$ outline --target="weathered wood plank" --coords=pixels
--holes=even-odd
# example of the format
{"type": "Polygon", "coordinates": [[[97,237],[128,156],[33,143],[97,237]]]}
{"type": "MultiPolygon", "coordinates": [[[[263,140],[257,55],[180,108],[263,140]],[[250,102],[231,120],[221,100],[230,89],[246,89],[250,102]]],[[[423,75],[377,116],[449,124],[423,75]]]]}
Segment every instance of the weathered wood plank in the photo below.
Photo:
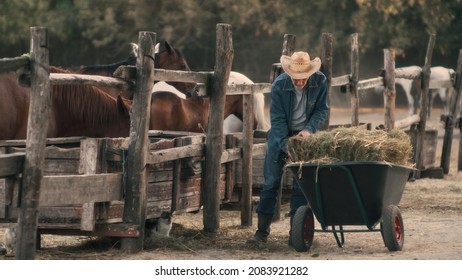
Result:
{"type": "Polygon", "coordinates": [[[242,157],[242,190],[240,202],[241,210],[241,226],[251,226],[253,213],[252,212],[252,164],[253,128],[254,119],[253,106],[253,95],[245,95],[243,101],[244,115],[243,134],[242,157]]]}
{"type": "Polygon", "coordinates": [[[95,174],[100,172],[101,168],[99,163],[101,156],[101,140],[94,138],[88,138],[81,141],[80,158],[78,172],[81,174],[95,174]]]}
{"type": "MultiPolygon", "coordinates": [[[[182,71],[159,69],[154,69],[155,82],[156,81],[184,82],[191,83],[206,83],[208,79],[214,72],[186,71],[182,71]]],[[[114,72],[113,76],[126,80],[132,80],[136,79],[136,70],[135,66],[121,66],[114,72]]]]}
{"type": "Polygon", "coordinates": [[[78,159],[74,160],[67,159],[63,160],[57,159],[46,159],[44,165],[44,175],[63,175],[67,174],[70,175],[74,174],[78,174],[79,163],[78,159]]]}
{"type": "Polygon", "coordinates": [[[140,238],[122,238],[121,245],[122,250],[128,253],[132,253],[142,251],[144,244],[144,227],[146,211],[146,188],[147,184],[146,179],[147,175],[146,170],[149,141],[148,131],[150,114],[151,96],[152,89],[154,82],[154,63],[156,38],[156,34],[151,32],[139,32],[138,43],[138,55],[136,65],[136,87],[133,101],[133,105],[130,111],[130,117],[131,121],[130,130],[130,139],[128,148],[126,185],[127,183],[123,219],[124,223],[139,225],[140,238]]]}
{"type": "MultiPolygon", "coordinates": [[[[225,164],[226,188],[226,193],[225,200],[230,201],[232,197],[233,193],[234,186],[235,166],[234,162],[229,162],[225,164]]],[[[234,136],[230,134],[229,134],[225,136],[225,144],[227,149],[236,147],[237,143],[237,142],[234,136]]],[[[221,163],[223,163],[223,153],[222,156],[221,163]]]]}
{"type": "Polygon", "coordinates": [[[333,69],[332,64],[333,58],[332,60],[333,54],[333,34],[329,33],[323,33],[322,36],[321,59],[322,63],[321,67],[321,71],[323,72],[326,77],[327,83],[327,103],[329,106],[327,119],[324,124],[322,128],[324,130],[328,128],[330,123],[331,109],[332,84],[332,76],[333,69]]]}
{"type": "Polygon", "coordinates": [[[395,68],[395,78],[401,78],[408,79],[412,79],[412,80],[420,78],[422,73],[422,69],[420,67],[416,67],[410,66],[412,67],[405,67],[395,68]]]}
{"type": "Polygon", "coordinates": [[[0,178],[4,177],[11,176],[22,173],[23,169],[23,165],[25,158],[25,153],[16,153],[12,154],[0,154],[0,178]]]}
{"type": "Polygon", "coordinates": [[[377,78],[373,78],[359,81],[358,84],[358,90],[363,90],[380,86],[384,86],[383,77],[375,77],[377,78]]]}
{"type": "Polygon", "coordinates": [[[418,170],[424,170],[425,146],[425,140],[428,104],[428,98],[429,84],[431,72],[431,64],[432,56],[436,39],[436,34],[430,34],[429,42],[428,43],[426,52],[425,63],[422,70],[422,75],[423,79],[422,84],[420,99],[420,121],[418,125],[417,133],[416,154],[416,166],[418,170]]]}
{"type": "Polygon", "coordinates": [[[95,230],[91,231],[82,231],[78,228],[78,225],[74,225],[74,228],[72,228],[66,224],[40,224],[39,234],[43,234],[66,235],[76,235],[99,236],[126,237],[140,237],[140,230],[139,225],[134,224],[120,223],[114,223],[112,224],[96,224],[95,230]]]}
{"type": "Polygon", "coordinates": [[[6,195],[6,179],[0,179],[0,218],[5,218],[6,214],[6,200],[7,202],[6,195]]]}
{"type": "Polygon", "coordinates": [[[332,86],[336,86],[349,85],[350,83],[350,75],[348,74],[346,75],[336,77],[332,77],[331,83],[332,86]]]}
{"type": "Polygon", "coordinates": [[[102,87],[110,87],[115,88],[126,91],[133,90],[133,85],[127,81],[115,78],[95,75],[73,74],[50,73],[50,85],[88,85],[102,87]]]}
{"type": "MultiPolygon", "coordinates": [[[[86,138],[84,137],[64,137],[62,138],[47,138],[46,141],[46,145],[50,145],[69,144],[74,144],[78,145],[82,139],[86,138]]],[[[0,147],[12,146],[25,147],[26,145],[26,140],[0,140],[0,147]]]]}
{"type": "Polygon", "coordinates": [[[79,175],[51,176],[44,176],[40,199],[40,206],[55,206],[75,204],[81,204],[89,202],[100,202],[117,200],[121,200],[122,189],[122,174],[118,173],[116,174],[79,175]]]}
{"type": "Polygon", "coordinates": [[[16,245],[16,258],[22,260],[35,259],[36,237],[38,212],[41,183],[41,179],[43,175],[44,152],[46,143],[46,134],[48,130],[48,126],[51,113],[51,102],[50,85],[48,77],[49,69],[49,55],[48,36],[47,29],[43,27],[31,27],[31,45],[30,49],[31,71],[31,98],[29,106],[28,123],[26,146],[26,155],[23,174],[23,182],[25,187],[21,193],[21,208],[18,226],[18,233],[16,245]]]}
{"type": "Polygon", "coordinates": [[[22,57],[8,58],[1,58],[0,61],[0,73],[4,73],[12,71],[16,71],[18,69],[27,65],[29,65],[30,60],[29,57],[25,56],[20,56],[22,57]]]}
{"type": "Polygon", "coordinates": [[[231,26],[226,24],[217,24],[216,31],[216,55],[213,79],[210,86],[206,87],[211,91],[207,92],[210,97],[210,108],[209,123],[207,128],[207,132],[205,154],[205,181],[203,185],[203,196],[204,202],[203,217],[204,231],[213,233],[217,231],[219,227],[219,209],[220,203],[219,199],[220,195],[219,189],[220,163],[223,146],[223,133],[224,109],[226,94],[226,86],[229,79],[234,52],[232,42],[232,37],[231,26]]]}
{"type": "Polygon", "coordinates": [[[83,231],[93,231],[95,228],[95,203],[93,202],[89,202],[87,203],[83,203],[82,208],[83,212],[82,210],[81,224],[80,229],[83,231]]]}
{"type": "Polygon", "coordinates": [[[148,154],[147,164],[154,164],[188,157],[201,156],[203,153],[204,144],[191,144],[191,145],[163,150],[153,151],[148,154]]]}
{"type": "MultiPolygon", "coordinates": [[[[55,146],[47,146],[45,149],[45,157],[47,160],[52,159],[64,159],[62,160],[71,159],[76,159],[78,160],[80,156],[80,148],[62,148],[55,146]]],[[[21,147],[13,147],[13,146],[8,148],[8,153],[20,152],[24,153],[25,152],[25,148],[21,147]]]]}
{"type": "MultiPolygon", "coordinates": [[[[458,109],[460,118],[460,108],[458,108],[461,99],[462,91],[462,48],[459,52],[458,63],[457,61],[456,77],[455,88],[456,94],[455,101],[453,102],[448,115],[445,127],[445,132],[443,141],[441,161],[441,165],[440,165],[443,170],[444,174],[449,174],[451,153],[453,138],[453,132],[457,118],[458,109]]],[[[461,158],[461,150],[459,150],[459,159],[458,170],[460,170],[461,158]]]]}
{"type": "Polygon", "coordinates": [[[352,126],[359,126],[359,102],[357,85],[359,80],[359,52],[358,33],[355,33],[350,36],[351,48],[350,55],[350,59],[351,67],[350,65],[351,73],[350,86],[351,106],[352,114],[351,118],[351,122],[352,126]]]}
{"type": "Polygon", "coordinates": [[[384,101],[385,113],[384,122],[385,128],[388,132],[394,128],[395,120],[395,102],[396,98],[395,79],[394,72],[395,74],[395,51],[392,49],[384,49],[384,58],[385,74],[384,81],[385,79],[384,101]]]}
{"type": "MultiPolygon", "coordinates": [[[[253,84],[239,84],[227,85],[226,88],[226,95],[249,95],[259,93],[267,93],[271,92],[271,84],[267,83],[255,83],[253,84]]],[[[196,94],[199,96],[207,96],[206,88],[206,84],[198,84],[196,88],[197,90],[196,94]]]]}
{"type": "Polygon", "coordinates": [[[409,127],[410,125],[417,124],[420,122],[420,116],[416,114],[415,114],[395,122],[395,128],[399,129],[403,129],[409,127]]]}
{"type": "Polygon", "coordinates": [[[238,147],[239,148],[232,148],[224,150],[222,153],[220,161],[221,164],[226,163],[237,160],[242,159],[242,149],[238,147]]]}
{"type": "Polygon", "coordinates": [[[266,143],[262,143],[258,144],[253,144],[253,148],[252,146],[253,151],[252,152],[254,157],[257,156],[261,155],[265,155],[266,151],[266,143]]]}

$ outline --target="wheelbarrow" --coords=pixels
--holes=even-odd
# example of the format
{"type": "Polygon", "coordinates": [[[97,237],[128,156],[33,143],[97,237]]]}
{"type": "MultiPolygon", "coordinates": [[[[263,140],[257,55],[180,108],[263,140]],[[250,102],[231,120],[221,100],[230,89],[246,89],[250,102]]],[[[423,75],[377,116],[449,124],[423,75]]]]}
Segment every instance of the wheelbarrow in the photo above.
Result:
{"type": "Polygon", "coordinates": [[[384,242],[389,251],[401,251],[404,243],[404,226],[402,216],[398,205],[401,199],[406,182],[410,179],[413,168],[382,162],[344,162],[328,164],[304,163],[291,163],[286,165],[292,172],[308,202],[305,206],[298,208],[293,218],[291,238],[292,244],[296,251],[301,252],[308,251],[312,244],[315,231],[333,233],[339,247],[343,247],[345,242],[344,233],[349,232],[368,232],[380,231],[384,242]],[[314,215],[321,226],[321,230],[315,230],[314,215]],[[379,223],[381,228],[376,228],[379,223]],[[343,228],[347,225],[349,229],[343,228]]]}

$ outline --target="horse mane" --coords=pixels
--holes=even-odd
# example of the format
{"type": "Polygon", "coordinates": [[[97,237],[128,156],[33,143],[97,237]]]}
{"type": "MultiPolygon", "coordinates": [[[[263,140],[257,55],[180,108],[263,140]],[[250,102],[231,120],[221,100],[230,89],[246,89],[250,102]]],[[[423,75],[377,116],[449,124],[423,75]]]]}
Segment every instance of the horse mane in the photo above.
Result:
{"type": "MultiPolygon", "coordinates": [[[[117,121],[113,118],[120,116],[117,105],[117,100],[104,91],[94,86],[88,85],[52,85],[52,95],[54,104],[56,109],[64,111],[70,119],[76,119],[88,124],[102,124],[117,121]]],[[[71,71],[58,67],[50,66],[50,73],[72,73],[71,71]]]]}

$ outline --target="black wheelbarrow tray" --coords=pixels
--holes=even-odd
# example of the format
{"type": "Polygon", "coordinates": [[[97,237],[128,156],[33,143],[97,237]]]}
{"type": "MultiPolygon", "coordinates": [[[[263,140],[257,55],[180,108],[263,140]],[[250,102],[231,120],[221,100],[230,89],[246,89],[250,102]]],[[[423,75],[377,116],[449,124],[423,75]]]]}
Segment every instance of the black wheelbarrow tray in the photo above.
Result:
{"type": "Polygon", "coordinates": [[[328,164],[306,163],[291,163],[286,165],[292,172],[309,204],[297,209],[292,222],[291,242],[293,247],[299,252],[308,251],[311,247],[315,231],[328,232],[333,233],[339,247],[344,247],[344,232],[351,232],[380,231],[386,247],[391,251],[397,251],[402,249],[404,242],[404,225],[400,210],[398,206],[406,184],[414,169],[408,167],[382,162],[369,162],[343,162],[328,164]],[[314,225],[314,215],[321,226],[322,230],[315,230],[314,225]],[[375,228],[380,223],[380,229],[375,228]],[[349,229],[343,228],[347,225],[349,229]]]}

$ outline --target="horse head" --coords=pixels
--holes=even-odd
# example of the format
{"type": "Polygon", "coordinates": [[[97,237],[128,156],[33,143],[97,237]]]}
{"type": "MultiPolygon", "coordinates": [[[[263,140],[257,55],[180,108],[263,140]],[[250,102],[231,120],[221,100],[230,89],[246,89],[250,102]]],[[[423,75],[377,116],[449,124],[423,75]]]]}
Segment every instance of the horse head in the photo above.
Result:
{"type": "MultiPolygon", "coordinates": [[[[164,69],[182,71],[191,71],[191,70],[181,51],[175,48],[170,44],[166,40],[164,43],[165,50],[159,52],[159,48],[156,47],[155,67],[160,69],[164,69]]],[[[183,93],[190,98],[196,87],[196,83],[172,82],[167,82],[183,93]]]]}
{"type": "MultiPolygon", "coordinates": [[[[180,50],[177,49],[166,41],[164,44],[165,49],[163,51],[159,51],[159,44],[156,45],[155,50],[155,68],[168,70],[183,71],[191,71],[188,64],[180,50]]],[[[139,45],[130,42],[131,52],[128,58],[122,61],[104,65],[97,65],[83,66],[75,72],[79,74],[98,75],[111,77],[119,66],[135,66],[137,58],[139,45]]],[[[196,84],[192,83],[174,82],[168,82],[187,96],[190,97],[192,92],[195,90],[196,84]]],[[[116,89],[104,88],[104,90],[116,98],[121,92],[116,89]]],[[[123,93],[125,98],[132,98],[132,94],[127,92],[123,93]]]]}

